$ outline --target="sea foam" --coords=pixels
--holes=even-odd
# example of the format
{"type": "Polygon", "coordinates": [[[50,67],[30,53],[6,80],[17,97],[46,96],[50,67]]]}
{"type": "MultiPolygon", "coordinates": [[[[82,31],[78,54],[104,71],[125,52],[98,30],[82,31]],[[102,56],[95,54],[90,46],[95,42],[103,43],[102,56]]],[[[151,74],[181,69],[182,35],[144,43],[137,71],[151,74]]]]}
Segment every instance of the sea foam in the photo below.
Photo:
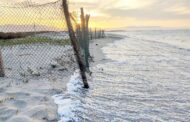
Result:
{"type": "MultiPolygon", "coordinates": [[[[80,107],[82,103],[79,98],[80,92],[82,88],[82,84],[81,77],[79,71],[76,71],[71,77],[69,82],[67,84],[67,89],[66,93],[62,94],[54,95],[53,98],[55,102],[58,106],[58,114],[60,118],[59,122],[75,122],[79,121],[78,118],[75,113],[78,111],[79,111],[78,109],[83,109],[80,107]]],[[[83,110],[80,110],[81,111],[83,110]]]]}

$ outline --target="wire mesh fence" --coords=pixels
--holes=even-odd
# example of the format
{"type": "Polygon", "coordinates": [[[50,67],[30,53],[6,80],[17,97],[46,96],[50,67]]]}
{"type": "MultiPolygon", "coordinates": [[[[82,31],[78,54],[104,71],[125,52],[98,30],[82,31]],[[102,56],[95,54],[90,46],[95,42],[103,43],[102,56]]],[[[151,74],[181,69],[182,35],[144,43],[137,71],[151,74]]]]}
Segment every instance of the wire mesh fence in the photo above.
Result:
{"type": "Polygon", "coordinates": [[[90,14],[84,14],[83,8],[79,9],[80,7],[74,3],[70,3],[71,12],[68,11],[68,16],[66,16],[65,11],[66,0],[59,0],[54,2],[43,4],[39,4],[31,2],[26,1],[17,3],[13,5],[0,5],[1,14],[0,31],[0,59],[2,59],[0,63],[0,73],[2,76],[18,78],[24,78],[27,82],[27,79],[36,77],[40,77],[52,74],[60,76],[60,72],[66,72],[70,71],[73,72],[79,65],[82,75],[82,79],[84,75],[84,71],[89,71],[89,56],[90,58],[89,46],[90,40],[94,39],[103,38],[105,35],[103,30],[99,30],[95,29],[93,30],[89,28],[89,24],[90,14]],[[70,39],[70,35],[67,30],[68,24],[68,17],[75,31],[73,36],[76,36],[76,40],[70,39]],[[74,43],[76,43],[76,49],[74,45],[74,43]],[[85,65],[81,67],[80,64],[85,65]],[[82,69],[87,68],[84,70],[82,69]]]}
{"type": "Polygon", "coordinates": [[[13,5],[5,6],[0,6],[1,11],[0,34],[0,50],[2,60],[1,64],[2,64],[5,70],[5,77],[12,77],[20,79],[24,79],[26,81],[30,78],[47,76],[48,75],[55,75],[58,77],[69,71],[73,72],[72,71],[77,68],[77,64],[75,59],[73,50],[68,34],[64,16],[62,8],[62,4],[61,0],[58,1],[41,5],[33,3],[25,2],[13,5]]]}

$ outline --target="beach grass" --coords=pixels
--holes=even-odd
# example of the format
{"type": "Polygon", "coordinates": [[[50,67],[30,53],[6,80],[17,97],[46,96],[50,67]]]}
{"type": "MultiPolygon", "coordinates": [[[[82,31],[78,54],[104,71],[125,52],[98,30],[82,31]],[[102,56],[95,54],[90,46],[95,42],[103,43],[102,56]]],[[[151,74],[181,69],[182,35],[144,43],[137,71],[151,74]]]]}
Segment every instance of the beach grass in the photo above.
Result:
{"type": "Polygon", "coordinates": [[[9,39],[0,39],[0,46],[7,46],[22,45],[28,44],[47,43],[57,45],[69,45],[71,44],[69,39],[53,39],[41,37],[25,37],[27,38],[23,38],[9,39]]]}

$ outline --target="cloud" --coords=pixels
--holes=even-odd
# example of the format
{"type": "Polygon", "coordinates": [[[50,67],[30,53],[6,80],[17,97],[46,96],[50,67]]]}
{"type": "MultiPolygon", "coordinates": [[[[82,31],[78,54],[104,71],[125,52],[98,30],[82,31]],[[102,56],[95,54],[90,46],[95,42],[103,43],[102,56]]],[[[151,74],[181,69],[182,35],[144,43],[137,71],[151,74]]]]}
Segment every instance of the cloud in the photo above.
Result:
{"type": "MultiPolygon", "coordinates": [[[[162,23],[162,25],[166,24],[166,27],[169,23],[174,24],[176,24],[172,26],[181,25],[186,26],[190,26],[190,22],[189,24],[190,18],[190,0],[87,0],[69,0],[69,4],[70,8],[71,11],[80,10],[80,7],[84,7],[86,11],[85,12],[85,13],[89,13],[91,14],[91,18],[94,22],[95,23],[100,23],[100,25],[103,25],[111,23],[110,26],[111,26],[116,23],[120,23],[124,24],[129,23],[133,25],[136,23],[141,23],[138,25],[153,25],[162,23]]],[[[7,3],[14,3],[26,1],[27,0],[0,0],[0,4],[7,3]]],[[[49,2],[53,2],[57,0],[31,0],[32,2],[41,4],[49,2]]]]}
{"type": "Polygon", "coordinates": [[[88,1],[84,0],[71,0],[71,2],[75,2],[76,5],[84,6],[87,10],[94,12],[92,13],[98,12],[99,14],[97,15],[104,15],[116,17],[127,17],[139,19],[157,20],[180,19],[190,19],[190,0],[92,0],[88,1]]]}
{"type": "Polygon", "coordinates": [[[190,19],[190,10],[188,6],[190,6],[190,1],[188,0],[180,0],[182,1],[176,0],[164,0],[166,1],[158,0],[151,0],[154,1],[149,4],[144,5],[146,6],[141,6],[134,8],[124,8],[126,9],[121,8],[117,7],[119,8],[102,9],[102,13],[103,12],[111,16],[128,17],[132,17],[138,19],[154,19],[158,20],[173,19],[190,19]]]}

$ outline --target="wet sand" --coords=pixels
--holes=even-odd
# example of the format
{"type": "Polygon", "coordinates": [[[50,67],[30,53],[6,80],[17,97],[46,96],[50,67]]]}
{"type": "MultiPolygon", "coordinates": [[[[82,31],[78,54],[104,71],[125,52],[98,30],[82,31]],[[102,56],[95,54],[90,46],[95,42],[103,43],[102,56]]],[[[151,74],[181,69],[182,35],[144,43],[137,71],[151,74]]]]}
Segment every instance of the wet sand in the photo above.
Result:
{"type": "Polygon", "coordinates": [[[102,48],[108,45],[109,44],[110,44],[123,38],[122,36],[115,35],[111,34],[113,35],[109,35],[105,38],[92,40],[92,42],[90,46],[90,51],[91,55],[93,58],[93,63],[92,61],[91,65],[95,65],[107,62],[110,60],[108,59],[106,59],[104,53],[102,52],[102,48]]]}

